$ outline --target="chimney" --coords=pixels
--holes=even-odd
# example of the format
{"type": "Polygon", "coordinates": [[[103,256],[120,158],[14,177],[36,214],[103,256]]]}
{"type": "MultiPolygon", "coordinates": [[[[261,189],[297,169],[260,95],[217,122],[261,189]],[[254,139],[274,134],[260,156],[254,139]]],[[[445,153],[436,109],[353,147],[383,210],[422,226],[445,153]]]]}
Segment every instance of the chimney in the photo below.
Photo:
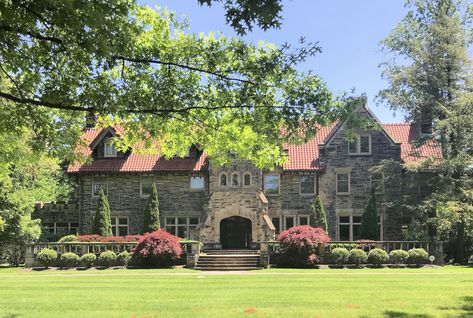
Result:
{"type": "Polygon", "coordinates": [[[87,111],[85,121],[85,129],[90,129],[94,128],[97,122],[97,118],[96,114],[92,111],[87,111]]]}
{"type": "Polygon", "coordinates": [[[416,125],[416,128],[418,136],[431,135],[433,132],[432,114],[432,110],[427,106],[428,107],[424,107],[421,109],[417,110],[414,116],[414,121],[416,125]]]}

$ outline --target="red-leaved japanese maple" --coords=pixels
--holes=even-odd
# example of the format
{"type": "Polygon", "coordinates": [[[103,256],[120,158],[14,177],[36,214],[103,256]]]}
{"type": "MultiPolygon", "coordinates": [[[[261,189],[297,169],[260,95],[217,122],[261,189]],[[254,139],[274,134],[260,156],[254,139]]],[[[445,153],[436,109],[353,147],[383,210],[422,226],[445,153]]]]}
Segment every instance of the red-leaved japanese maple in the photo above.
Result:
{"type": "Polygon", "coordinates": [[[319,246],[322,246],[330,242],[330,238],[323,229],[306,225],[301,226],[297,226],[281,232],[277,240],[280,242],[283,253],[281,256],[279,264],[282,266],[297,267],[304,267],[310,265],[312,265],[319,260],[315,257],[319,246]]]}
{"type": "Polygon", "coordinates": [[[182,249],[179,243],[179,238],[161,229],[150,233],[145,233],[138,242],[133,252],[135,257],[144,265],[163,267],[172,265],[175,261],[179,259],[182,253],[182,249]]]}

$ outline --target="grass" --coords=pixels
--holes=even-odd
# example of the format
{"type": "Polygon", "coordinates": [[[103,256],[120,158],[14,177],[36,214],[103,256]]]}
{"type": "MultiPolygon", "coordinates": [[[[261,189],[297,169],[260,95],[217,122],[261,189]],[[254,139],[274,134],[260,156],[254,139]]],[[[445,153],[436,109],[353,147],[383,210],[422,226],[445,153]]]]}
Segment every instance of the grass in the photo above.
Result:
{"type": "Polygon", "coordinates": [[[473,269],[462,267],[447,267],[440,269],[289,270],[275,269],[235,274],[215,274],[184,269],[144,270],[126,270],[48,271],[28,272],[22,269],[0,268],[0,317],[133,317],[137,318],[162,317],[357,317],[418,318],[443,317],[473,318],[473,269]]]}

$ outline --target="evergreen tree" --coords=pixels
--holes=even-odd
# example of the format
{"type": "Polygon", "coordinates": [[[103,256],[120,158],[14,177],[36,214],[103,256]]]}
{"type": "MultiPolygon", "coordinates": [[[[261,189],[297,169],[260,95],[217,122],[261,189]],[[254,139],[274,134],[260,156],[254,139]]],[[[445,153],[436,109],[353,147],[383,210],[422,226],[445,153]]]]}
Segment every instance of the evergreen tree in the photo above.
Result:
{"type": "Polygon", "coordinates": [[[144,211],[143,232],[150,232],[155,231],[160,229],[160,219],[159,204],[158,195],[155,183],[152,183],[152,192],[148,199],[146,207],[144,211]]]}
{"type": "Polygon", "coordinates": [[[310,218],[310,225],[314,227],[318,227],[322,228],[326,233],[327,231],[327,223],[326,216],[322,202],[320,198],[320,196],[316,196],[316,198],[315,202],[311,205],[310,218]]]}
{"type": "Polygon", "coordinates": [[[359,235],[361,239],[374,240],[378,240],[378,217],[377,212],[376,199],[375,188],[373,187],[370,191],[370,195],[365,211],[362,216],[361,224],[359,230],[359,235]]]}
{"type": "Polygon", "coordinates": [[[93,234],[104,236],[112,236],[112,231],[110,213],[110,208],[108,200],[104,193],[103,189],[100,189],[96,214],[94,219],[93,230],[93,234]]]}
{"type": "MultiPolygon", "coordinates": [[[[428,127],[432,125],[432,134],[441,144],[443,160],[435,164],[437,181],[431,183],[434,193],[415,205],[413,212],[415,219],[414,224],[423,224],[430,228],[431,239],[442,241],[448,240],[455,246],[453,256],[457,262],[465,262],[468,254],[473,253],[473,210],[473,185],[470,166],[473,161],[473,115],[471,110],[473,106],[473,62],[469,49],[473,41],[471,34],[473,22],[472,6],[467,0],[407,0],[406,5],[408,13],[398,25],[382,43],[384,50],[392,54],[388,61],[382,64],[384,77],[389,83],[388,87],[380,92],[379,97],[394,109],[402,109],[412,118],[428,127]]],[[[415,171],[426,166],[418,166],[409,169],[415,171]]]]}

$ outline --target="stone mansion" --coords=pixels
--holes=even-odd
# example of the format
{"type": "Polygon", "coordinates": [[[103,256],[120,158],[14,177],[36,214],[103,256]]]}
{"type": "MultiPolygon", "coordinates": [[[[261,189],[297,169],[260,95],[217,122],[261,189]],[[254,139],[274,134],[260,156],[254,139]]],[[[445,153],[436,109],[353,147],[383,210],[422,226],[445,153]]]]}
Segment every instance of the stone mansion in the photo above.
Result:
{"type": "MultiPolygon", "coordinates": [[[[427,187],[422,186],[406,189],[402,185],[408,173],[403,170],[393,172],[394,178],[387,178],[384,173],[375,172],[371,169],[383,160],[390,159],[403,164],[428,158],[441,158],[440,146],[431,137],[421,143],[416,142],[423,133],[415,123],[380,124],[381,129],[357,131],[354,139],[346,139],[346,131],[343,122],[321,128],[313,139],[302,145],[287,145],[288,162],[273,171],[260,170],[248,161],[236,160],[229,166],[215,166],[205,152],[193,146],[185,158],[176,157],[167,160],[157,155],[137,155],[131,149],[125,152],[117,151],[109,139],[118,133],[114,128],[99,129],[93,128],[86,129],[82,138],[87,144],[85,155],[93,157],[92,161],[86,164],[76,163],[69,165],[67,172],[77,184],[76,202],[67,204],[38,204],[33,217],[41,217],[43,229],[52,233],[68,232],[86,234],[90,233],[96,208],[99,189],[103,189],[110,203],[113,233],[117,235],[137,234],[142,230],[143,212],[154,181],[158,191],[162,227],[171,233],[183,238],[197,239],[214,248],[244,248],[258,242],[271,240],[281,231],[297,225],[308,224],[310,207],[316,195],[320,195],[326,211],[331,240],[350,241],[358,239],[358,230],[371,187],[377,184],[380,236],[381,240],[402,240],[402,228],[410,222],[411,217],[398,203],[404,191],[423,192],[427,187]],[[388,198],[395,204],[383,204],[388,198]]],[[[372,112],[365,105],[357,108],[358,112],[377,121],[372,112]]]]}

